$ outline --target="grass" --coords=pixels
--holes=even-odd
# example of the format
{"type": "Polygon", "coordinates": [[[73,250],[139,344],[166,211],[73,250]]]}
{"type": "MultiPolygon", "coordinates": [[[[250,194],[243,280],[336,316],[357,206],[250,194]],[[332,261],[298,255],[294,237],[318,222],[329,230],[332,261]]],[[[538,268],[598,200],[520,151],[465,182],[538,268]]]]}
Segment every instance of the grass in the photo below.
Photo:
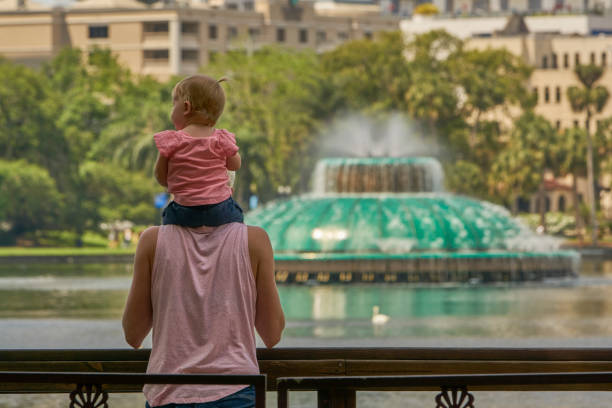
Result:
{"type": "Polygon", "coordinates": [[[0,247],[0,257],[15,256],[68,256],[91,255],[129,255],[135,253],[135,248],[117,248],[85,247],[80,248],[74,247],[0,247]]]}

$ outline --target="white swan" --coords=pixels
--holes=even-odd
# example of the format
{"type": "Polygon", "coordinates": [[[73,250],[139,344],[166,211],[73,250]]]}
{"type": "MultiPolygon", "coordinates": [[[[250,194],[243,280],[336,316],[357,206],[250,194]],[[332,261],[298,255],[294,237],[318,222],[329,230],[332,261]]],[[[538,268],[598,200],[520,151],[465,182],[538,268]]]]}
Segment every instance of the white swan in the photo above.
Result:
{"type": "Polygon", "coordinates": [[[381,325],[387,323],[390,318],[388,315],[383,314],[379,313],[379,309],[380,310],[379,306],[373,306],[373,314],[371,319],[372,323],[373,324],[377,325],[381,325]]]}

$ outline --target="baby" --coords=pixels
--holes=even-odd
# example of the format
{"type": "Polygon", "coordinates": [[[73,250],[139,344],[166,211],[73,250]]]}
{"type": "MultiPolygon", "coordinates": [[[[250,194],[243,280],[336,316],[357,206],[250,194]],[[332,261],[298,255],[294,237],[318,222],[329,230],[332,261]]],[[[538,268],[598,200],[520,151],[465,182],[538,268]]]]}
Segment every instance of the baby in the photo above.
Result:
{"type": "Polygon", "coordinates": [[[193,75],[177,83],[172,92],[173,104],[171,119],[176,130],[166,130],[153,135],[159,153],[155,167],[155,175],[158,182],[174,195],[174,200],[167,205],[162,214],[162,223],[179,225],[188,227],[215,226],[233,222],[243,222],[243,212],[239,205],[232,199],[232,189],[229,182],[228,171],[237,171],[241,165],[241,160],[234,134],[223,129],[213,128],[223,111],[225,103],[225,94],[220,84],[225,78],[217,80],[205,75],[193,75]]]}

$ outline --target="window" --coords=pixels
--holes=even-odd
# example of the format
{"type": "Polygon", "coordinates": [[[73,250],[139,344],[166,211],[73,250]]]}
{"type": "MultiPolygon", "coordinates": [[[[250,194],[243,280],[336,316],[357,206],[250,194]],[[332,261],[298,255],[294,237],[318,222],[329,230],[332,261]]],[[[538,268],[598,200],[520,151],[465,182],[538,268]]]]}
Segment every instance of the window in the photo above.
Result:
{"type": "Polygon", "coordinates": [[[108,28],[107,24],[102,26],[89,26],[89,38],[108,38],[108,28]]]}
{"type": "Polygon", "coordinates": [[[561,128],[561,121],[559,120],[558,119],[555,123],[556,130],[560,130],[561,128]]]}
{"type": "Polygon", "coordinates": [[[552,53],[551,60],[551,67],[552,69],[556,69],[558,68],[557,55],[556,53],[552,53]]]}
{"type": "Polygon", "coordinates": [[[237,27],[232,26],[228,26],[227,29],[227,36],[229,40],[234,39],[238,36],[238,32],[237,27]]]}
{"type": "Polygon", "coordinates": [[[217,39],[218,36],[217,27],[218,26],[210,24],[208,28],[208,35],[209,39],[217,39]]]}
{"type": "Polygon", "coordinates": [[[556,102],[559,103],[561,102],[561,89],[558,85],[555,90],[556,96],[556,102]]]}
{"type": "Polygon", "coordinates": [[[316,43],[319,44],[326,42],[327,38],[326,32],[324,31],[317,31],[316,34],[316,43]]]}
{"type": "Polygon", "coordinates": [[[580,65],[580,57],[579,53],[575,53],[575,57],[574,60],[575,58],[574,65],[576,66],[580,65]]]}
{"type": "Polygon", "coordinates": [[[168,33],[169,29],[169,26],[167,21],[163,22],[150,22],[144,23],[144,32],[147,33],[168,33]]]}
{"type": "Polygon", "coordinates": [[[547,85],[544,89],[544,102],[547,103],[550,101],[549,87],[547,85]]]}
{"type": "Polygon", "coordinates": [[[300,43],[307,43],[308,41],[308,30],[306,29],[300,29],[299,32],[299,39],[300,43]]]}
{"type": "Polygon", "coordinates": [[[181,59],[184,61],[196,61],[197,63],[199,55],[198,50],[194,50],[184,49],[181,52],[181,59]]]}
{"type": "Polygon", "coordinates": [[[591,64],[595,64],[596,56],[595,58],[595,54],[596,53],[592,52],[590,54],[590,62],[591,64]]]}
{"type": "Polygon", "coordinates": [[[145,50],[144,53],[144,59],[147,60],[158,60],[156,61],[164,60],[168,60],[169,56],[169,52],[168,49],[157,49],[153,50],[145,50]]]}
{"type": "Polygon", "coordinates": [[[277,28],[276,32],[276,36],[277,42],[285,42],[285,29],[283,28],[277,28]]]}
{"type": "Polygon", "coordinates": [[[564,53],[564,60],[563,64],[564,68],[569,68],[569,55],[568,53],[564,53]]]}
{"type": "Polygon", "coordinates": [[[238,5],[235,3],[230,3],[228,4],[227,5],[227,9],[232,10],[238,10],[238,5]]]}
{"type": "Polygon", "coordinates": [[[533,88],[533,93],[535,98],[535,102],[537,105],[539,97],[538,88],[536,87],[533,88]]]}
{"type": "Polygon", "coordinates": [[[183,22],[181,25],[181,29],[182,33],[187,34],[198,34],[199,32],[199,24],[195,22],[183,22]]]}
{"type": "Polygon", "coordinates": [[[217,54],[217,51],[209,51],[209,60],[210,62],[214,62],[216,58],[217,54]]]}
{"type": "Polygon", "coordinates": [[[248,27],[248,33],[249,37],[253,39],[258,37],[260,35],[260,31],[259,28],[250,27],[249,29],[248,27]]]}
{"type": "Polygon", "coordinates": [[[607,56],[606,52],[602,52],[601,57],[601,66],[604,67],[607,65],[607,56]]]}
{"type": "Polygon", "coordinates": [[[585,120],[585,129],[588,131],[590,128],[590,122],[587,120],[585,120]]]}
{"type": "Polygon", "coordinates": [[[566,200],[564,195],[560,195],[558,199],[558,211],[563,212],[566,210],[566,200]]]}
{"type": "Polygon", "coordinates": [[[250,11],[254,10],[254,3],[250,1],[248,1],[244,3],[244,8],[246,11],[250,11]]]}
{"type": "Polygon", "coordinates": [[[374,37],[373,36],[372,32],[368,31],[367,31],[365,32],[364,33],[364,37],[369,40],[370,40],[374,37]]]}
{"type": "Polygon", "coordinates": [[[578,120],[574,120],[573,123],[573,124],[576,129],[579,125],[579,121],[578,120]]]}
{"type": "Polygon", "coordinates": [[[548,67],[548,58],[547,56],[543,56],[542,59],[542,68],[547,69],[548,67]]]}
{"type": "Polygon", "coordinates": [[[338,39],[342,41],[344,41],[348,40],[349,37],[347,32],[338,32],[337,35],[338,39]]]}

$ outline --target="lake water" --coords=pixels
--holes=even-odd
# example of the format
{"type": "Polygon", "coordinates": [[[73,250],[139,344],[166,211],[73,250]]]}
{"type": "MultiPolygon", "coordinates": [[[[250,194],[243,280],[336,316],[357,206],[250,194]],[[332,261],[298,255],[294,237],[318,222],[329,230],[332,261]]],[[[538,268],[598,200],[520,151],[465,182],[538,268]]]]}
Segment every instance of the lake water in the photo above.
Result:
{"type": "MultiPolygon", "coordinates": [[[[385,285],[308,286],[279,286],[281,300],[287,319],[287,327],[279,347],[312,346],[374,346],[545,347],[612,347],[612,260],[602,261],[583,261],[580,278],[576,279],[529,284],[429,286],[385,285]],[[371,323],[372,308],[375,304],[390,318],[387,324],[379,327],[371,323]]],[[[0,348],[125,348],[120,320],[130,282],[131,266],[125,264],[55,265],[0,265],[0,348]]],[[[521,406],[608,406],[607,393],[526,393],[528,398],[521,397],[521,406]]],[[[388,406],[406,405],[435,406],[432,393],[358,393],[358,406],[388,406]]],[[[28,406],[65,406],[67,400],[59,397],[42,398],[34,396],[0,396],[0,408],[28,406]]],[[[516,406],[517,393],[478,393],[476,402],[480,406],[516,406]]],[[[112,406],[142,406],[142,397],[135,395],[111,395],[112,406]]],[[[292,406],[316,406],[313,393],[292,393],[292,406]]],[[[146,339],[145,346],[150,346],[150,339],[146,339]]],[[[274,394],[269,399],[273,407],[274,394]]]]}

